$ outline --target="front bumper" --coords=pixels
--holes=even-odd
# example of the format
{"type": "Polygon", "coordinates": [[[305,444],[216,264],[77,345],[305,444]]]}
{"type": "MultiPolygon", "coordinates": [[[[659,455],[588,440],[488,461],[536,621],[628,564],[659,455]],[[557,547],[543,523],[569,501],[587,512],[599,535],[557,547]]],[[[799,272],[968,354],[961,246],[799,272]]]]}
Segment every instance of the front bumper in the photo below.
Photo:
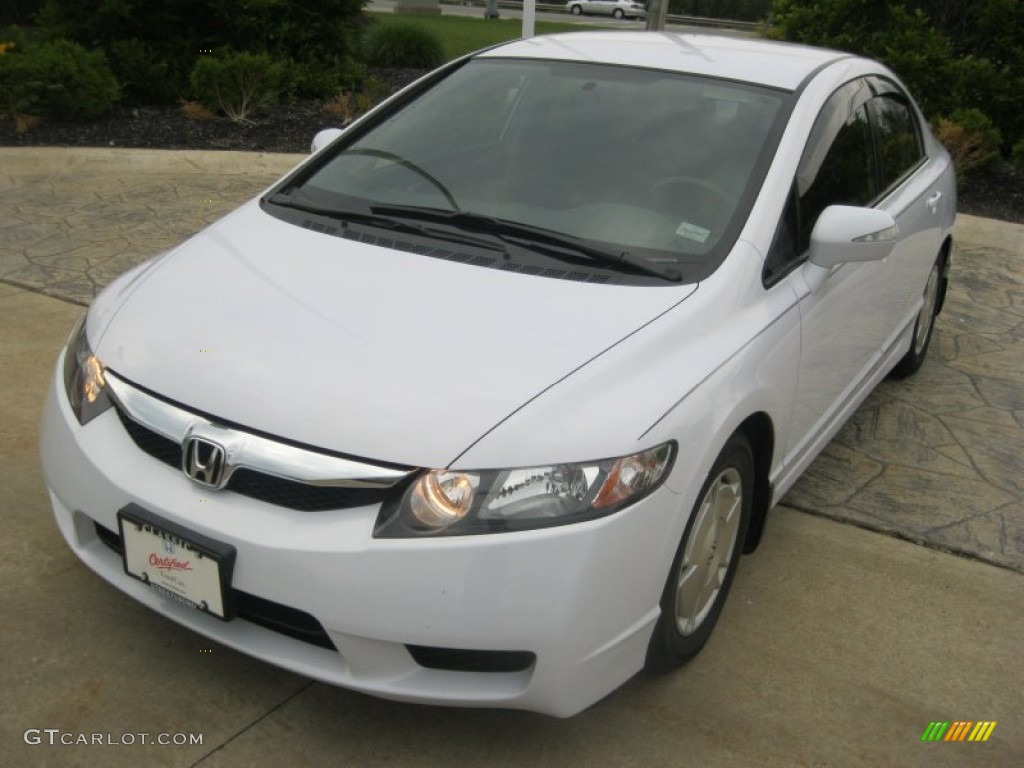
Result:
{"type": "Polygon", "coordinates": [[[643,666],[648,641],[658,614],[658,602],[674,549],[663,540],[682,506],[679,497],[666,487],[616,515],[587,523],[526,532],[437,539],[373,539],[378,506],[307,513],[286,509],[232,493],[201,488],[178,471],[143,453],[128,436],[114,409],[81,427],[66,404],[59,360],[44,409],[41,442],[42,462],[57,522],[71,549],[95,572],[140,602],[207,637],[271,663],[323,681],[391,699],[438,704],[526,709],[558,716],[571,716],[615,689],[643,666]],[[335,649],[314,645],[241,618],[225,622],[168,599],[125,574],[108,532],[118,531],[117,511],[132,502],[189,530],[237,548],[232,588],[309,615],[321,626],[335,649]],[[536,660],[524,670],[483,672],[444,667],[444,649],[532,653],[536,660]],[[442,662],[425,661],[418,647],[442,662]]]}

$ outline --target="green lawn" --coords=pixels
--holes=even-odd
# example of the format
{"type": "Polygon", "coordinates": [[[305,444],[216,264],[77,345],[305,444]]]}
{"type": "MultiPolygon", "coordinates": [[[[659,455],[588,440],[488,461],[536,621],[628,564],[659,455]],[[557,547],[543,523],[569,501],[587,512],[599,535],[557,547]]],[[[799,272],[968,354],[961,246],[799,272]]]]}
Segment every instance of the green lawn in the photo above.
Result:
{"type": "MultiPolygon", "coordinates": [[[[468,53],[502,42],[521,37],[522,23],[521,19],[483,19],[481,10],[481,18],[454,16],[429,16],[370,13],[371,17],[378,23],[413,22],[433,31],[442,41],[447,60],[451,60],[468,53]]],[[[600,28],[577,24],[536,21],[535,34],[542,34],[600,28]]]]}

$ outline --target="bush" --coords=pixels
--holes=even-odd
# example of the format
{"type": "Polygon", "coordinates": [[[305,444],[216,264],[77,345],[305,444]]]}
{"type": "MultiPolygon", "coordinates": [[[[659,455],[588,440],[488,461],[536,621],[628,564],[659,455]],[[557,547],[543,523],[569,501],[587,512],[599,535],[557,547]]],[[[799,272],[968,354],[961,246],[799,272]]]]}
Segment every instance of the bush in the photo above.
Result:
{"type": "Polygon", "coordinates": [[[232,120],[238,122],[246,121],[261,109],[276,103],[280,90],[284,69],[282,65],[275,63],[267,54],[229,53],[221,56],[203,56],[196,61],[190,79],[193,91],[198,100],[208,108],[220,110],[232,120]]]}
{"type": "Polygon", "coordinates": [[[954,72],[954,56],[948,39],[929,24],[927,19],[920,11],[912,12],[889,0],[803,0],[774,0],[772,37],[845,51],[876,59],[887,65],[905,82],[926,115],[945,114],[960,105],[953,100],[951,85],[954,72]]]}
{"type": "Polygon", "coordinates": [[[1024,137],[1013,145],[1011,156],[1011,160],[1014,167],[1017,171],[1024,173],[1024,137]]]}
{"type": "Polygon", "coordinates": [[[374,67],[432,69],[441,65],[444,61],[443,47],[439,38],[429,30],[412,22],[398,22],[376,27],[369,32],[366,39],[365,56],[367,64],[374,67]]]}
{"type": "Polygon", "coordinates": [[[293,61],[287,63],[283,89],[290,97],[323,97],[336,93],[341,89],[351,86],[358,78],[359,68],[348,62],[312,61],[293,61]]]}
{"type": "Polygon", "coordinates": [[[187,81],[188,68],[175,62],[174,57],[159,47],[133,38],[111,42],[107,49],[112,69],[122,89],[122,99],[125,103],[137,104],[170,103],[182,92],[187,81]]]}
{"type": "Polygon", "coordinates": [[[190,101],[186,100],[181,102],[181,111],[183,116],[187,119],[193,121],[202,122],[212,120],[217,117],[212,111],[202,104],[196,101],[190,101]]]}
{"type": "Polygon", "coordinates": [[[40,9],[43,0],[4,0],[3,4],[0,8],[0,25],[5,24],[30,24],[40,9]]]}
{"type": "Polygon", "coordinates": [[[342,91],[326,101],[322,107],[322,111],[337,118],[342,126],[346,126],[391,95],[391,88],[387,83],[377,78],[369,77],[364,80],[358,90],[342,91]]]}
{"type": "Polygon", "coordinates": [[[940,118],[933,127],[937,138],[949,151],[959,178],[964,179],[976,172],[990,167],[999,159],[1000,153],[1001,136],[988,117],[976,109],[955,110],[949,118],[940,118]]]}
{"type": "Polygon", "coordinates": [[[345,82],[344,75],[351,65],[362,23],[362,0],[106,0],[45,0],[39,19],[44,26],[55,33],[107,51],[117,76],[125,81],[126,96],[130,101],[172,103],[188,91],[191,70],[202,52],[212,51],[215,56],[238,50],[266,54],[289,67],[286,89],[298,96],[322,96],[335,92],[345,82]]]}
{"type": "Polygon", "coordinates": [[[1020,136],[1024,128],[1024,111],[1020,107],[1020,94],[1024,88],[1024,3],[1014,0],[817,0],[773,0],[771,37],[835,48],[875,58],[886,64],[902,78],[928,117],[949,116],[958,108],[982,109],[1005,136],[1020,136]]]}
{"type": "Polygon", "coordinates": [[[0,56],[0,106],[6,116],[15,119],[19,116],[30,115],[51,119],[72,121],[93,119],[109,111],[119,96],[118,85],[102,51],[88,51],[76,43],[64,39],[41,43],[31,43],[22,48],[16,45],[0,56]]]}

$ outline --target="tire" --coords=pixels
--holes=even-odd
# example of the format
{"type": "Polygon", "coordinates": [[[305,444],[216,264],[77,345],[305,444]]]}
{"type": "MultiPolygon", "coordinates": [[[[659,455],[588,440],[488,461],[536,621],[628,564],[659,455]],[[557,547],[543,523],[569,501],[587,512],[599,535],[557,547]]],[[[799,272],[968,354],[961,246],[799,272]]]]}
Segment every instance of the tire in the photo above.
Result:
{"type": "Polygon", "coordinates": [[[696,656],[708,640],[724,605],[738,565],[751,515],[754,487],[754,462],[750,444],[743,434],[734,434],[723,448],[701,489],[672,564],[660,603],[661,615],[654,629],[647,652],[646,669],[657,673],[678,668],[696,656]]]}
{"type": "Polygon", "coordinates": [[[624,12],[620,9],[615,9],[612,14],[614,19],[621,20],[624,16],[624,12]]]}
{"type": "Polygon", "coordinates": [[[578,16],[582,14],[581,6],[577,5],[573,5],[570,9],[571,14],[578,16]]]}
{"type": "Polygon", "coordinates": [[[923,303],[915,322],[911,347],[890,373],[892,378],[901,379],[908,377],[920,369],[927,354],[934,328],[934,321],[938,311],[942,280],[943,258],[941,254],[931,268],[924,290],[923,303]]]}

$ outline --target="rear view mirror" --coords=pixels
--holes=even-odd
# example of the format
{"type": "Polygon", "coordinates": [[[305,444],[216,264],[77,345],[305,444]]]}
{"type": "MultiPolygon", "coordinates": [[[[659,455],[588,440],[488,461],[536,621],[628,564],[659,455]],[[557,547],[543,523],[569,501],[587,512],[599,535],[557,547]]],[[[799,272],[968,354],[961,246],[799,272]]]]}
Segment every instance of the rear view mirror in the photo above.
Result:
{"type": "Polygon", "coordinates": [[[835,205],[825,209],[819,217],[812,231],[809,258],[810,262],[820,267],[829,268],[844,263],[882,260],[888,256],[895,244],[898,233],[897,223],[889,213],[875,209],[835,205]]]}

